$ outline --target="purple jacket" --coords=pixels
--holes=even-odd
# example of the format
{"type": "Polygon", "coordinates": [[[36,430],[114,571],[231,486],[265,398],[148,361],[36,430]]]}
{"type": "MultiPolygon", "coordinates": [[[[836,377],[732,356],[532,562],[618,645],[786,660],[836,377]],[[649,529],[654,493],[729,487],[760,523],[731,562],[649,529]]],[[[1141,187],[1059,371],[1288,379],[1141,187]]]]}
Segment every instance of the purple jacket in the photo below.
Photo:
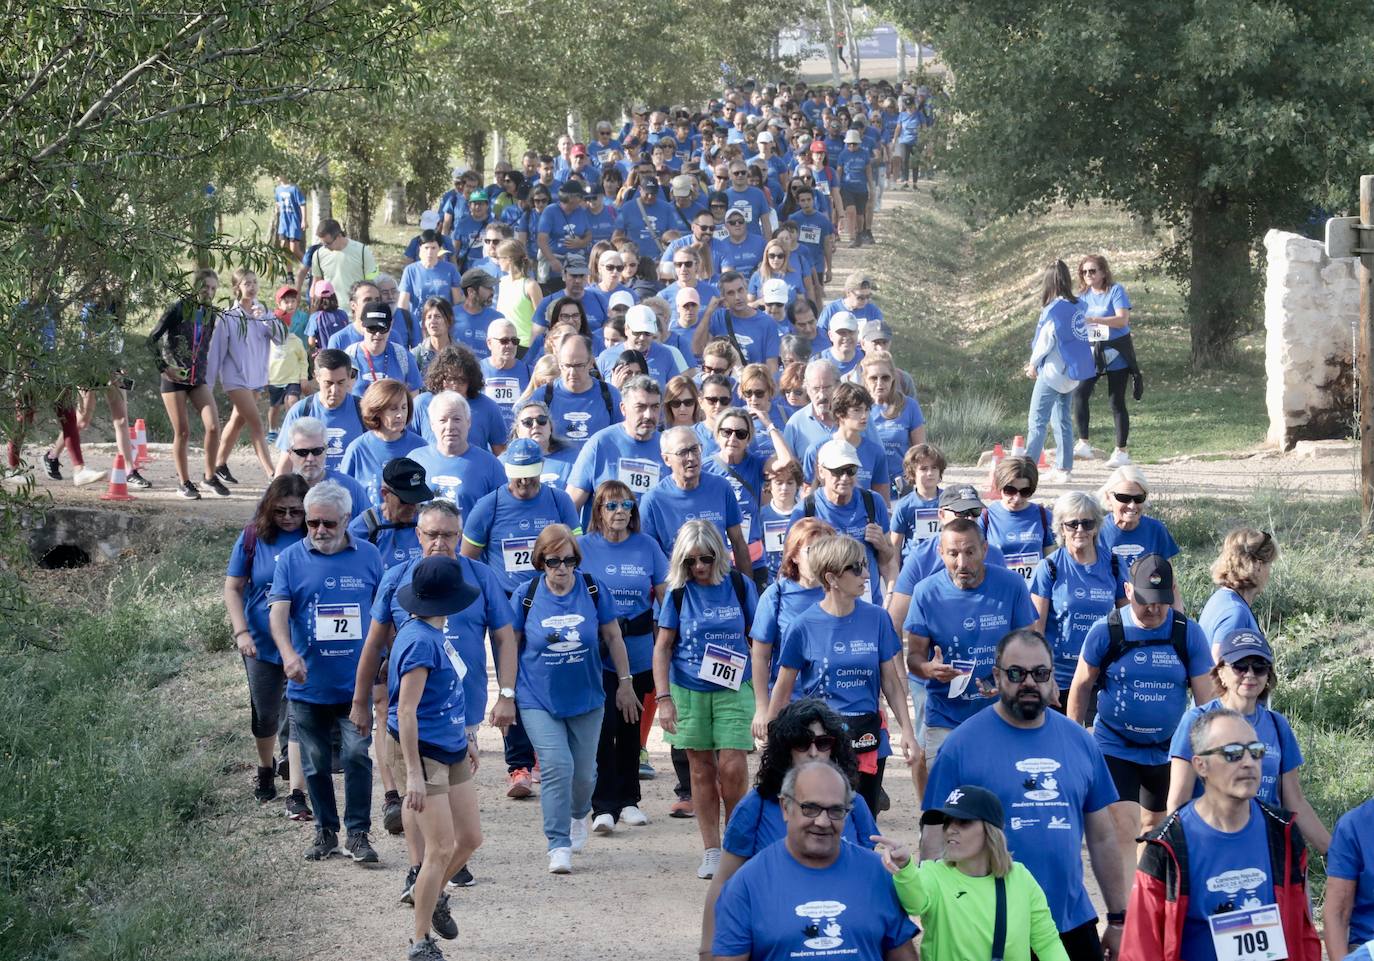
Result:
{"type": "Polygon", "coordinates": [[[287,330],[273,313],[263,308],[261,319],[255,318],[251,312],[246,312],[236,303],[218,318],[209,348],[206,383],[213,386],[217,378],[225,391],[236,389],[261,390],[267,383],[267,373],[270,349],[273,344],[283,344],[287,330]]]}

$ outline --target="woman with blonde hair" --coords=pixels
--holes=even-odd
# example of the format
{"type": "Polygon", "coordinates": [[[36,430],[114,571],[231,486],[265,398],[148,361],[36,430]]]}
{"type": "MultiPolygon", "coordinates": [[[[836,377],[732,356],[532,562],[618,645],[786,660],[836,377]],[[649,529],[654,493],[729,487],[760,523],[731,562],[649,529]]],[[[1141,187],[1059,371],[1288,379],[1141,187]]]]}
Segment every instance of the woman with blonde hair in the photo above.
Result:
{"type": "MultiPolygon", "coordinates": [[[[1145,514],[1144,506],[1150,494],[1150,485],[1143,471],[1135,465],[1125,465],[1114,469],[1098,492],[1100,502],[1107,513],[1099,535],[1105,547],[1123,559],[1128,566],[1140,555],[1155,553],[1170,561],[1181,552],[1164,523],[1145,514]]],[[[1175,607],[1181,609],[1181,595],[1176,590],[1175,607]]]]}
{"type": "Polygon", "coordinates": [[[530,261],[525,244],[515,239],[501,241],[496,250],[496,262],[506,276],[499,278],[496,309],[514,325],[522,348],[529,348],[532,338],[533,315],[536,306],[543,297],[540,286],[530,275],[530,261]]]}
{"type": "Polygon", "coordinates": [[[211,337],[207,361],[211,385],[217,378],[233,408],[220,434],[214,476],[223,481],[238,483],[228,468],[228,460],[243,429],[248,430],[252,447],[269,482],[274,474],[272,453],[267,443],[266,432],[258,406],[259,395],[267,384],[267,367],[271,345],[282,345],[287,334],[287,327],[258,300],[259,280],[253,271],[239,267],[232,274],[233,305],[224,312],[211,337]]]}
{"type": "Polygon", "coordinates": [[[779,239],[772,239],[765,246],[763,255],[758,268],[750,279],[749,288],[751,303],[759,309],[763,309],[762,291],[764,282],[771,279],[779,279],[787,284],[789,293],[788,303],[805,294],[805,280],[800,270],[795,266],[786,246],[779,239]]]}
{"type": "Polygon", "coordinates": [[[1273,566],[1279,555],[1278,545],[1269,532],[1247,527],[1238,527],[1226,534],[1220,553],[1210,568],[1211,578],[1218,587],[1201,611],[1198,621],[1212,646],[1214,658],[1221,640],[1231,632],[1242,629],[1262,633],[1252,609],[1253,601],[1269,582],[1273,566]]]}
{"type": "Polygon", "coordinates": [[[924,417],[916,397],[904,394],[899,371],[889,353],[869,353],[860,362],[861,383],[867,388],[874,401],[872,423],[887,456],[889,473],[894,482],[894,490],[899,496],[905,493],[903,459],[907,451],[925,442],[926,432],[924,417]]]}

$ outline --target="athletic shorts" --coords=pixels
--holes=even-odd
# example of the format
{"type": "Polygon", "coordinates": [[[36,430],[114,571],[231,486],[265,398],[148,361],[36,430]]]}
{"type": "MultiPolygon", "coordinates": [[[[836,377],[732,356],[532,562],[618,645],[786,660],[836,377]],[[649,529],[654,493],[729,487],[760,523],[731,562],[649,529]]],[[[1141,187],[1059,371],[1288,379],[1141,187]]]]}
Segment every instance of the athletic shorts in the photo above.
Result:
{"type": "Polygon", "coordinates": [[[725,688],[708,692],[697,691],[670,684],[672,698],[677,714],[676,733],[665,736],[672,746],[687,750],[711,750],[732,749],[753,751],[752,722],[755,706],[752,682],[744,682],[738,692],[725,688]]]}
{"type": "MultiPolygon", "coordinates": [[[[421,754],[420,761],[427,796],[446,795],[451,787],[471,780],[473,776],[469,758],[465,751],[464,756],[451,764],[446,764],[421,754]]],[[[405,792],[407,780],[407,767],[401,746],[395,737],[389,732],[383,743],[386,748],[386,762],[392,773],[399,791],[405,792]]]]}
{"type": "Polygon", "coordinates": [[[932,767],[942,746],[952,732],[953,728],[927,726],[925,730],[925,736],[922,743],[928,770],[932,767]]]}
{"type": "Polygon", "coordinates": [[[269,385],[267,389],[270,405],[275,407],[281,404],[288,398],[300,399],[301,395],[301,388],[299,383],[292,383],[280,386],[269,385]]]}
{"type": "Polygon", "coordinates": [[[171,381],[164,377],[160,377],[160,393],[164,394],[171,393],[189,393],[198,387],[206,385],[204,380],[199,380],[195,383],[189,384],[171,381]]]}
{"type": "Polygon", "coordinates": [[[853,207],[858,215],[862,215],[866,213],[869,198],[869,194],[866,191],[862,192],[851,191],[842,187],[840,190],[841,199],[846,208],[853,207]]]}
{"type": "Polygon", "coordinates": [[[1147,765],[1104,754],[1106,763],[1121,801],[1137,801],[1143,809],[1155,813],[1166,812],[1170,775],[1170,764],[1147,765]]]}

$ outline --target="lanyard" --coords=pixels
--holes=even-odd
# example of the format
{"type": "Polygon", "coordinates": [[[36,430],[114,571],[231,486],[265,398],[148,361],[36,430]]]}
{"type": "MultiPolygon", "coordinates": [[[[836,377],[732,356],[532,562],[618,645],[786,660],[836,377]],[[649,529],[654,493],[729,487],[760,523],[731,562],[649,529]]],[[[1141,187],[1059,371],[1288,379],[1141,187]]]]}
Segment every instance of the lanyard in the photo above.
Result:
{"type": "Polygon", "coordinates": [[[202,338],[203,327],[202,323],[203,313],[203,307],[197,307],[194,320],[191,363],[189,370],[189,380],[194,385],[200,343],[202,338]]]}
{"type": "MultiPolygon", "coordinates": [[[[377,380],[376,370],[373,361],[373,357],[366,347],[360,347],[360,351],[367,363],[371,381],[374,382],[377,380]]],[[[384,354],[382,367],[384,376],[387,368],[387,358],[384,354]]]]}

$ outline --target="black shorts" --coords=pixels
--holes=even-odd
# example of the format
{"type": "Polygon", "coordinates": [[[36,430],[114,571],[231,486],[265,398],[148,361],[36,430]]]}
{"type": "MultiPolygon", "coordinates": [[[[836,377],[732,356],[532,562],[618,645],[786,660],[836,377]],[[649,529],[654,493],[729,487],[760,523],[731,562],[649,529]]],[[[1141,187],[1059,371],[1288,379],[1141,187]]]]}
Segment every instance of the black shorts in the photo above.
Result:
{"type": "Polygon", "coordinates": [[[841,199],[846,208],[854,208],[857,215],[863,216],[866,212],[869,196],[867,192],[859,192],[848,190],[842,187],[840,190],[841,199]]]}
{"type": "Polygon", "coordinates": [[[290,398],[300,399],[301,395],[301,388],[299,382],[280,386],[269,385],[267,389],[270,405],[275,407],[290,398]]]}
{"type": "Polygon", "coordinates": [[[1105,754],[1105,760],[1121,801],[1137,801],[1143,809],[1155,813],[1166,812],[1170,775],[1170,764],[1146,765],[1105,754]]]}
{"type": "Polygon", "coordinates": [[[191,393],[195,388],[206,385],[204,380],[191,384],[176,382],[169,380],[165,377],[160,377],[160,393],[164,394],[173,393],[191,393]]]}

